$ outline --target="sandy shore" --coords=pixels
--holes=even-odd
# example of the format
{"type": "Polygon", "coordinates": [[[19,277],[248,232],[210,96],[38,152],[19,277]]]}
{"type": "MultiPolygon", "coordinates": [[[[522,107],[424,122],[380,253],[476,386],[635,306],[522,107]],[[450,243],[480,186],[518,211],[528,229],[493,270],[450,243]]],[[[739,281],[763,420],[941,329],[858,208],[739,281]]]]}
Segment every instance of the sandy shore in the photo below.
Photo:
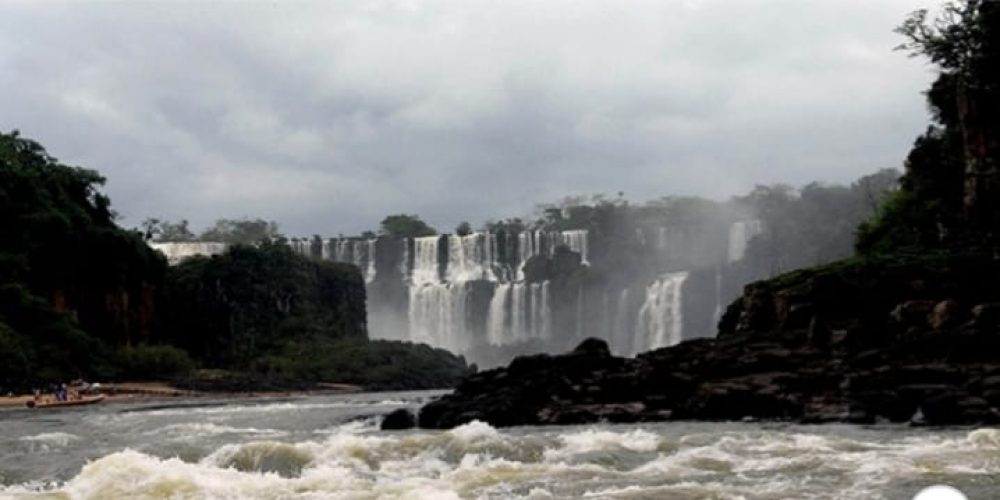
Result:
{"type": "MultiPolygon", "coordinates": [[[[317,390],[307,391],[220,392],[202,392],[180,389],[163,382],[126,382],[101,384],[100,392],[106,396],[104,402],[125,402],[185,398],[216,397],[284,397],[323,394],[332,394],[362,392],[362,388],[356,385],[332,383],[320,383],[317,390]]],[[[11,397],[4,396],[0,397],[0,408],[10,408],[25,407],[28,402],[34,399],[34,395],[18,395],[11,397]]],[[[49,393],[42,396],[49,397],[49,393]]]]}

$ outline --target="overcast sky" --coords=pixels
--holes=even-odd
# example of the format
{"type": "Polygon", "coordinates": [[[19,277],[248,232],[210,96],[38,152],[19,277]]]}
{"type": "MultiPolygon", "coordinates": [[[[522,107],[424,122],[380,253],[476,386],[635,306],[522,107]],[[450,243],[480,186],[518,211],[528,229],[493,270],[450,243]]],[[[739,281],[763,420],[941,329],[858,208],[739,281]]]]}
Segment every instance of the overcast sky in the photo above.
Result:
{"type": "Polygon", "coordinates": [[[287,235],[349,234],[373,227],[388,213],[416,213],[444,232],[466,219],[477,225],[487,219],[528,214],[535,204],[577,194],[624,192],[631,201],[642,201],[669,194],[694,194],[723,199],[763,183],[847,182],[883,167],[897,167],[928,120],[921,94],[933,75],[928,64],[891,49],[902,40],[891,31],[910,10],[936,6],[936,0],[825,0],[495,1],[372,1],[235,3],[231,2],[0,2],[0,130],[19,129],[62,161],[99,170],[109,179],[106,189],[125,226],[131,227],[147,217],[186,218],[199,228],[220,217],[261,217],[277,220],[287,235]]]}

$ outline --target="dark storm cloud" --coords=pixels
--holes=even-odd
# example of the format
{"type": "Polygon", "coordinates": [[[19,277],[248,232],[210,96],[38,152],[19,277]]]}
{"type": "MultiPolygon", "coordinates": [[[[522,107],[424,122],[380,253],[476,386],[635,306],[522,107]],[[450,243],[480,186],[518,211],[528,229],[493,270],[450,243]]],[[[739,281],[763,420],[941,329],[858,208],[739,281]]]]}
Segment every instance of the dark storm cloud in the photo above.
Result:
{"type": "Polygon", "coordinates": [[[372,228],[387,213],[418,213],[445,231],[458,222],[525,214],[534,204],[571,194],[623,192],[638,200],[674,193],[723,197],[746,191],[756,183],[844,182],[879,168],[896,166],[927,119],[919,93],[930,77],[927,67],[890,49],[899,41],[891,31],[907,12],[925,5],[915,1],[681,0],[656,2],[523,2],[135,3],[6,3],[0,9],[0,128],[19,128],[64,161],[98,169],[109,178],[108,191],[127,226],[149,216],[187,218],[200,227],[219,217],[260,216],[279,220],[288,234],[337,234],[372,228]]]}

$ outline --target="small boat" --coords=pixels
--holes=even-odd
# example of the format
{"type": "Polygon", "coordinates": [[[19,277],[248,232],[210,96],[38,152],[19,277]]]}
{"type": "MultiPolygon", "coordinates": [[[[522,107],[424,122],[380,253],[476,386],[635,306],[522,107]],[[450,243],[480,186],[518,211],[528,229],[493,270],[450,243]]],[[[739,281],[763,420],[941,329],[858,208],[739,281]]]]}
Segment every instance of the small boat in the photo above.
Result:
{"type": "Polygon", "coordinates": [[[27,401],[25,405],[29,408],[53,408],[62,407],[79,406],[99,403],[107,397],[103,394],[100,394],[92,396],[83,396],[77,399],[62,401],[53,400],[36,402],[37,401],[27,401]]]}

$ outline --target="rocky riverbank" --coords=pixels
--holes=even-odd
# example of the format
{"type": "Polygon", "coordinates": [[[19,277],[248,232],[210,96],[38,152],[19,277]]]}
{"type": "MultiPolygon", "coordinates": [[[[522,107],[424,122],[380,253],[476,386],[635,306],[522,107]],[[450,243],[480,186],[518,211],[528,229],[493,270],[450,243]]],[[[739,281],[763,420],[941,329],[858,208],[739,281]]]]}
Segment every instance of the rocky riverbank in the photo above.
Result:
{"type": "MultiPolygon", "coordinates": [[[[990,255],[850,260],[748,285],[743,296],[726,310],[717,338],[694,339],[629,358],[611,356],[604,341],[589,338],[568,354],[517,357],[509,366],[467,376],[452,393],[421,408],[416,423],[423,428],[450,428],[476,419],[498,426],[653,421],[680,419],[717,420],[769,419],[805,422],[909,422],[923,425],[1000,424],[1000,266],[990,255]]],[[[387,427],[407,426],[408,420],[395,416],[387,427]]]]}

